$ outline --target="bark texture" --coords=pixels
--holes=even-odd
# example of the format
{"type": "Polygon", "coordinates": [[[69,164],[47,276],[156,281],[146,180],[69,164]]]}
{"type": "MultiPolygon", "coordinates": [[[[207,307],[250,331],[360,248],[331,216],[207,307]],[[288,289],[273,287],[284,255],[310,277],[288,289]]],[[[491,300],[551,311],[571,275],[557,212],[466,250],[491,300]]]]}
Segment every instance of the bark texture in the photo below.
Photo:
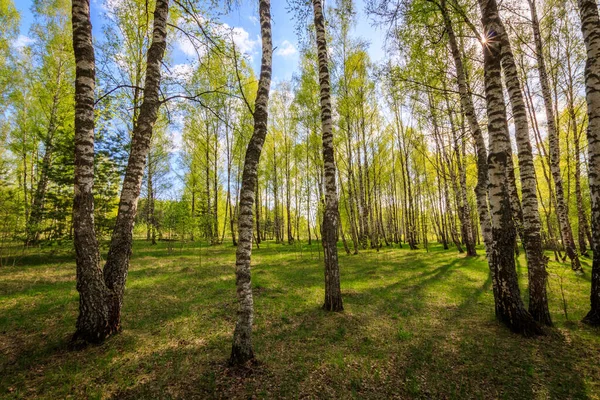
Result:
{"type": "MultiPolygon", "coordinates": [[[[589,183],[591,198],[592,249],[599,249],[600,239],[600,21],[597,3],[593,0],[578,0],[578,5],[582,27],[582,31],[587,55],[585,70],[586,96],[588,119],[587,135],[588,143],[589,183]]],[[[591,308],[588,314],[584,317],[583,322],[593,325],[600,325],[600,251],[594,251],[591,278],[592,285],[591,290],[591,308]]]]}
{"type": "Polygon", "coordinates": [[[104,278],[108,287],[116,293],[111,308],[110,322],[112,330],[119,330],[125,285],[131,253],[133,227],[145,168],[153,132],[153,127],[158,115],[158,111],[161,103],[159,97],[162,62],[166,48],[167,22],[169,7],[169,0],[157,0],[154,15],[152,42],[148,50],[144,93],[140,111],[133,129],[131,148],[119,204],[118,213],[104,270],[104,278]]]}
{"type": "Polygon", "coordinates": [[[89,0],[72,0],[72,11],[73,44],[76,63],[75,100],[75,140],[73,224],[76,255],[76,263],[77,289],[79,293],[79,314],[76,325],[76,333],[72,339],[95,343],[101,342],[115,331],[109,323],[109,310],[108,306],[112,293],[105,285],[100,267],[100,255],[94,228],[94,201],[92,191],[94,180],[94,119],[95,59],[92,38],[92,30],[89,0]]]}
{"type": "Polygon", "coordinates": [[[490,146],[488,159],[489,175],[489,189],[492,229],[493,247],[489,260],[493,274],[493,284],[495,288],[496,317],[515,332],[530,336],[542,333],[540,328],[524,306],[520,296],[514,256],[515,232],[508,189],[509,185],[507,171],[510,144],[505,102],[503,96],[501,72],[501,46],[500,37],[502,28],[495,0],[479,0],[486,42],[483,44],[485,92],[486,97],[490,146]]]}
{"type": "MultiPolygon", "coordinates": [[[[232,349],[229,361],[230,365],[241,365],[254,358],[252,343],[252,327],[254,314],[251,281],[251,260],[253,229],[253,209],[257,184],[257,168],[267,132],[268,116],[268,106],[272,69],[272,44],[270,0],[259,0],[259,13],[261,29],[262,47],[261,68],[254,113],[254,131],[247,148],[245,157],[240,194],[238,221],[238,244],[236,254],[236,280],[238,304],[237,321],[234,332],[232,349]]],[[[258,229],[257,236],[261,235],[258,229]]]]}
{"type": "Polygon", "coordinates": [[[336,168],[334,156],[331,107],[330,82],[325,25],[321,0],[313,0],[314,22],[316,31],[319,74],[322,132],[324,170],[325,190],[325,207],[321,229],[321,233],[324,252],[325,276],[325,298],[323,309],[330,311],[342,311],[343,307],[340,284],[340,277],[338,261],[337,240],[339,222],[338,203],[336,180],[336,168]]]}
{"type": "Polygon", "coordinates": [[[519,170],[521,183],[523,227],[522,231],[522,238],[527,257],[529,280],[529,311],[535,320],[545,325],[552,325],[548,304],[546,289],[547,283],[547,275],[546,268],[548,260],[543,251],[541,233],[541,221],[538,207],[537,188],[537,181],[532,150],[529,133],[529,125],[525,103],[517,70],[509,39],[503,24],[497,13],[495,24],[497,28],[501,49],[502,65],[515,123],[515,131],[518,153],[519,170]]]}

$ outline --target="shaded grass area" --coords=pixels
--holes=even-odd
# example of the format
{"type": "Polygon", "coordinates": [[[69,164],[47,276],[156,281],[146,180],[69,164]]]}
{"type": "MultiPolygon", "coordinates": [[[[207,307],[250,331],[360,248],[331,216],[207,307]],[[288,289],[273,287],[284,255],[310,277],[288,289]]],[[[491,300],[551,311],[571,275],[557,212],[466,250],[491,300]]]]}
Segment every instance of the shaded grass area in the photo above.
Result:
{"type": "MultiPolygon", "coordinates": [[[[256,309],[254,344],[260,364],[241,373],[224,366],[230,350],[236,308],[233,246],[177,245],[170,252],[164,242],[156,246],[136,242],[129,275],[123,317],[124,331],[102,345],[71,352],[67,346],[77,315],[74,257],[69,250],[36,253],[21,257],[15,266],[0,268],[0,398],[250,398],[399,398],[600,399],[600,330],[578,323],[589,307],[589,263],[584,260],[586,275],[577,278],[566,264],[550,263],[549,301],[556,327],[544,338],[526,339],[513,334],[495,321],[488,268],[484,256],[468,259],[452,250],[433,247],[430,251],[389,248],[350,256],[340,253],[344,313],[326,313],[320,309],[323,297],[322,253],[317,246],[264,244],[253,252],[253,283],[256,309]],[[567,300],[568,321],[565,317],[563,295],[567,300]]],[[[520,258],[518,270],[526,300],[526,262],[520,258]]]]}

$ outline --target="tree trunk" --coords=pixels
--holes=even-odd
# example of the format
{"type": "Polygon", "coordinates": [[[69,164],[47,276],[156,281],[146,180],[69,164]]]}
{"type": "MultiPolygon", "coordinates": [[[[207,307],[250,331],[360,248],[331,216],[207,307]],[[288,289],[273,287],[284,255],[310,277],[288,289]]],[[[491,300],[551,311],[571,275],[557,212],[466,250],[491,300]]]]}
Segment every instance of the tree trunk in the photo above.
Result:
{"type": "MultiPolygon", "coordinates": [[[[286,127],[287,121],[284,121],[284,138],[285,158],[284,157],[285,164],[285,175],[286,195],[285,193],[286,201],[287,235],[287,240],[290,245],[294,243],[294,238],[292,232],[292,223],[293,225],[291,210],[291,174],[290,155],[291,149],[289,145],[289,140],[286,127]]],[[[288,119],[287,117],[284,111],[284,118],[288,119]]]]}
{"type": "MultiPolygon", "coordinates": [[[[229,126],[227,123],[225,127],[226,133],[226,145],[227,167],[227,185],[226,208],[226,215],[228,209],[229,222],[233,245],[236,246],[237,244],[234,225],[235,217],[234,210],[231,203],[232,202],[231,193],[231,173],[232,161],[231,148],[229,134],[229,126]]],[[[223,230],[223,236],[225,233],[225,226],[223,230]]]]}
{"type": "Polygon", "coordinates": [[[515,133],[518,151],[519,169],[522,189],[523,241],[527,257],[529,280],[529,311],[535,320],[545,325],[552,326],[550,314],[548,309],[546,288],[547,282],[547,274],[546,269],[547,259],[543,252],[541,237],[541,222],[538,208],[537,183],[529,134],[529,125],[527,117],[527,112],[516,67],[509,40],[501,20],[497,17],[496,24],[500,38],[502,64],[506,80],[506,84],[510,99],[515,123],[515,133]]]}
{"type": "MultiPolygon", "coordinates": [[[[564,246],[567,254],[571,262],[571,266],[574,271],[581,272],[583,271],[577,254],[571,226],[569,221],[562,180],[560,166],[560,152],[559,139],[554,112],[553,111],[553,104],[543,52],[543,47],[535,4],[535,0],[529,0],[536,52],[537,63],[545,108],[549,141],[550,169],[554,180],[556,197],[556,210],[564,246]]],[[[516,68],[511,54],[509,59],[505,55],[503,63],[515,68],[514,74],[515,78],[507,77],[507,86],[509,79],[516,80],[516,68]]],[[[526,115],[524,105],[521,104],[524,110],[518,112],[523,114],[526,124],[526,115]]],[[[522,102],[522,94],[519,90],[518,94],[522,102]]],[[[508,41],[508,38],[503,38],[503,44],[508,41]]],[[[505,70],[510,71],[505,64],[505,70]]],[[[516,115],[514,120],[518,123],[516,115]]],[[[512,114],[516,114],[515,110],[512,114]]]]}
{"type": "Polygon", "coordinates": [[[273,185],[274,207],[274,231],[275,235],[276,243],[280,243],[282,241],[282,237],[280,236],[282,223],[279,212],[279,189],[278,170],[276,152],[275,147],[275,143],[273,143],[273,152],[272,150],[273,158],[273,185]]]}
{"type": "Polygon", "coordinates": [[[44,210],[44,206],[49,178],[48,174],[50,170],[52,162],[53,148],[52,138],[53,134],[49,132],[45,144],[45,151],[42,163],[41,171],[33,201],[29,218],[27,221],[27,234],[26,245],[28,246],[36,244],[40,240],[41,225],[43,220],[44,210]]]}
{"type": "MultiPolygon", "coordinates": [[[[260,219],[261,215],[260,210],[259,183],[257,178],[255,189],[255,193],[256,199],[255,197],[256,229],[256,239],[257,247],[261,242],[261,230],[260,219]]],[[[239,223],[239,216],[240,210],[238,205],[238,207],[238,225],[239,223]]],[[[241,194],[241,187],[240,189],[240,196],[241,194]]]]}
{"type": "Polygon", "coordinates": [[[581,255],[588,257],[587,246],[586,240],[589,236],[589,227],[585,210],[581,187],[581,151],[580,142],[581,134],[579,127],[575,110],[574,99],[575,98],[573,76],[570,56],[568,53],[566,58],[567,70],[567,80],[565,92],[567,103],[567,110],[569,117],[569,124],[573,138],[574,150],[574,168],[575,190],[578,219],[578,244],[581,255]]]}
{"type": "Polygon", "coordinates": [[[152,178],[153,174],[153,170],[152,172],[150,167],[148,170],[148,192],[149,214],[149,222],[151,229],[151,233],[150,237],[152,245],[156,245],[156,233],[157,225],[156,227],[155,208],[155,195],[152,178]]]}
{"type": "Polygon", "coordinates": [[[125,285],[131,252],[133,228],[144,171],[153,132],[153,126],[157,118],[160,104],[159,94],[162,62],[166,47],[167,21],[169,6],[169,0],[157,0],[154,15],[152,43],[148,51],[144,93],[139,115],[132,133],[131,149],[120,198],[118,213],[104,270],[104,276],[107,286],[115,292],[114,304],[111,305],[110,325],[112,330],[119,330],[125,285]]]}
{"type": "Polygon", "coordinates": [[[495,296],[496,316],[512,330],[526,336],[539,335],[542,331],[524,306],[520,294],[513,250],[515,241],[515,231],[508,189],[507,167],[510,147],[506,111],[503,95],[501,73],[501,46],[496,37],[502,28],[495,0],[479,0],[484,30],[487,39],[483,45],[484,59],[484,74],[490,148],[488,159],[489,175],[489,192],[491,212],[493,247],[489,260],[493,274],[493,284],[495,288],[495,296]]]}
{"type": "Polygon", "coordinates": [[[94,200],[92,191],[94,180],[94,146],[95,62],[89,0],[72,0],[72,11],[73,46],[76,63],[75,100],[75,125],[74,196],[73,211],[74,243],[76,254],[76,263],[77,289],[79,293],[79,314],[73,339],[88,342],[101,342],[116,330],[109,322],[109,302],[112,292],[105,285],[100,267],[100,257],[98,244],[94,228],[94,200]]]}
{"type": "MultiPolygon", "coordinates": [[[[596,0],[578,0],[579,11],[582,24],[582,31],[587,54],[587,59],[585,69],[586,97],[588,120],[587,136],[588,142],[589,182],[591,198],[591,206],[592,246],[593,250],[600,249],[600,113],[600,21],[596,0]]],[[[600,325],[600,251],[594,251],[591,278],[591,308],[588,314],[584,317],[583,322],[593,325],[600,325]]]]}
{"type": "Polygon", "coordinates": [[[215,133],[213,153],[213,168],[212,172],[213,196],[214,194],[213,203],[213,208],[212,212],[213,222],[213,241],[212,241],[215,245],[220,243],[219,236],[218,209],[219,197],[218,182],[219,178],[218,171],[218,146],[219,142],[218,137],[218,125],[215,129],[215,133]]]}
{"type": "Polygon", "coordinates": [[[254,112],[254,131],[247,148],[245,158],[240,195],[238,223],[238,245],[236,253],[236,280],[238,304],[238,317],[234,331],[231,355],[229,361],[230,365],[241,365],[254,358],[252,343],[252,327],[254,314],[250,267],[252,247],[253,219],[253,211],[257,182],[257,169],[267,132],[268,116],[268,106],[272,68],[272,44],[270,0],[259,0],[259,13],[261,29],[262,47],[261,67],[254,112]]]}
{"type": "Polygon", "coordinates": [[[41,171],[36,190],[31,207],[31,212],[27,221],[27,232],[26,245],[36,244],[40,240],[41,226],[44,216],[44,208],[49,177],[49,173],[52,166],[52,161],[54,146],[53,140],[57,127],[57,115],[59,103],[59,97],[58,88],[62,82],[61,64],[57,73],[55,85],[58,86],[53,97],[44,146],[44,155],[42,159],[42,164],[41,171]]]}
{"type": "Polygon", "coordinates": [[[323,308],[328,311],[343,311],[343,306],[341,294],[337,246],[337,241],[339,218],[336,179],[336,169],[334,153],[332,126],[329,70],[325,26],[321,0],[313,0],[314,21],[316,32],[319,69],[323,153],[325,188],[325,207],[321,232],[324,253],[325,275],[325,299],[323,308]]]}

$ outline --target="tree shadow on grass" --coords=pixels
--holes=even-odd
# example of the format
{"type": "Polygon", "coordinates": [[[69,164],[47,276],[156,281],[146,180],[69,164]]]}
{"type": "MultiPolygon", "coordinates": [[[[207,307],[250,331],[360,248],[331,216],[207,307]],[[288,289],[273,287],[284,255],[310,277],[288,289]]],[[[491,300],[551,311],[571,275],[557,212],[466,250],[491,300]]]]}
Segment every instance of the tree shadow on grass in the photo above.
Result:
{"type": "Polygon", "coordinates": [[[582,377],[582,365],[577,365],[580,358],[580,345],[570,343],[560,331],[553,331],[547,336],[530,339],[524,338],[511,332],[498,322],[486,318],[479,305],[483,297],[491,298],[486,302],[493,306],[493,298],[491,294],[491,275],[478,289],[472,291],[458,307],[443,314],[441,321],[434,323],[411,345],[410,355],[402,366],[407,389],[411,396],[418,397],[479,398],[513,398],[526,399],[547,398],[587,398],[586,385],[582,377]]]}
{"type": "MultiPolygon", "coordinates": [[[[347,310],[343,313],[328,313],[319,309],[320,302],[306,298],[322,291],[322,267],[318,259],[307,263],[289,252],[281,258],[271,250],[258,255],[255,266],[255,351],[262,364],[256,372],[242,377],[230,373],[224,365],[229,354],[236,307],[233,267],[226,263],[196,265],[192,256],[180,264],[169,263],[165,267],[142,266],[134,260],[126,295],[123,316],[124,331],[101,346],[93,346],[78,352],[64,351],[75,318],[76,304],[72,306],[72,316],[68,326],[57,325],[49,338],[32,333],[29,341],[20,345],[22,360],[1,372],[0,386],[18,388],[21,397],[40,397],[187,398],[247,398],[251,396],[270,398],[393,398],[586,398],[585,380],[591,378],[582,369],[593,356],[577,357],[585,344],[567,331],[541,338],[525,339],[511,333],[494,320],[490,278],[485,263],[444,252],[432,254],[403,252],[379,263],[367,256],[343,259],[342,284],[347,310]],[[435,257],[439,262],[435,265],[426,257],[435,257]]],[[[28,330],[41,323],[43,315],[32,314],[35,323],[22,321],[19,328],[28,330]]]]}

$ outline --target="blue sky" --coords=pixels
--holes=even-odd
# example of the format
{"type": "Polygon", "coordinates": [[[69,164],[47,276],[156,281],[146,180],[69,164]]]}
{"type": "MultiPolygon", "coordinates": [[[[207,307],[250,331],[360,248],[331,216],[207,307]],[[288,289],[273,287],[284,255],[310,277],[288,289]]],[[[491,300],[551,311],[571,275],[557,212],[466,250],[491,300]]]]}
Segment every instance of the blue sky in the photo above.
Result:
{"type": "MultiPolygon", "coordinates": [[[[279,81],[290,80],[298,69],[299,53],[299,42],[296,36],[294,21],[291,14],[287,12],[287,0],[272,0],[272,24],[273,40],[275,48],[273,62],[273,84],[274,88],[279,81]]],[[[261,48],[260,29],[258,22],[257,1],[241,0],[241,5],[219,20],[233,30],[234,41],[250,60],[257,75],[260,67],[260,52],[261,48]]],[[[382,48],[384,43],[384,31],[371,26],[370,21],[364,13],[364,5],[363,0],[355,0],[356,9],[358,13],[356,27],[352,35],[370,42],[369,52],[373,62],[383,61],[385,54],[382,48]]],[[[171,38],[173,52],[171,54],[173,72],[178,66],[184,71],[191,68],[191,64],[197,56],[190,43],[180,38],[171,38]]],[[[15,0],[15,4],[21,15],[20,36],[14,46],[19,47],[30,43],[29,32],[33,19],[31,11],[32,0],[15,0]]],[[[106,0],[91,0],[91,15],[94,35],[96,39],[102,38],[106,0]]],[[[176,149],[180,149],[181,127],[177,124],[171,124],[170,129],[176,149]]],[[[177,179],[173,179],[174,185],[171,193],[178,193],[182,188],[183,183],[177,179]]],[[[174,171],[179,168],[174,155],[172,162],[174,171]]],[[[107,0],[110,1],[129,1],[127,0],[107,0]]]]}
{"type": "MultiPolygon", "coordinates": [[[[272,0],[272,26],[275,51],[273,63],[273,73],[274,81],[289,80],[297,69],[298,61],[298,42],[294,28],[294,22],[291,15],[287,10],[287,1],[272,0]]],[[[258,71],[260,58],[260,30],[257,19],[257,1],[242,0],[242,4],[220,20],[234,29],[236,43],[251,59],[255,70],[258,71]]],[[[365,14],[363,0],[358,0],[355,5],[358,12],[358,23],[353,34],[367,40],[371,43],[369,50],[373,62],[381,61],[385,55],[382,48],[384,35],[382,30],[372,26],[365,14]]],[[[30,9],[32,4],[32,0],[16,0],[15,4],[21,14],[21,27],[19,40],[23,45],[28,42],[29,28],[33,20],[30,9]]],[[[92,21],[95,37],[101,37],[101,29],[103,22],[103,0],[91,0],[91,7],[92,21]]],[[[177,42],[174,47],[173,59],[176,65],[187,62],[191,55],[186,55],[186,48],[185,43],[177,42]]]]}

